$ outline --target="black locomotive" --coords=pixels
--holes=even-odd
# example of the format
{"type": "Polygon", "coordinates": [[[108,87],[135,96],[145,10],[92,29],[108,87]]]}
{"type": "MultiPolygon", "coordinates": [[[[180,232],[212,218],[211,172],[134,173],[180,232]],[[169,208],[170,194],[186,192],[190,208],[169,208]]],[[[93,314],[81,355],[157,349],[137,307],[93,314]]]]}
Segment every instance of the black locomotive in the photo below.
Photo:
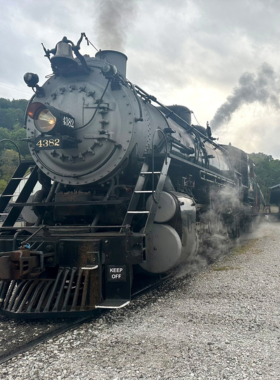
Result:
{"type": "Polygon", "coordinates": [[[254,175],[253,164],[245,153],[237,148],[217,144],[212,136],[210,127],[191,125],[191,111],[186,107],[177,105],[166,107],[140,88],[126,79],[126,55],[115,51],[99,51],[94,58],[78,53],[84,33],[76,45],[65,37],[51,50],[44,50],[54,72],[40,88],[37,74],[25,73],[24,80],[35,92],[27,107],[25,124],[27,141],[33,161],[22,161],[0,199],[0,213],[4,212],[21,180],[29,173],[26,183],[0,229],[0,312],[13,316],[26,317],[72,316],[78,313],[87,313],[97,308],[119,308],[129,304],[134,270],[155,274],[165,273],[183,263],[187,264],[197,253],[199,242],[215,234],[238,237],[240,230],[248,228],[259,212],[262,197],[254,175]],[[18,227],[16,223],[20,213],[26,220],[24,227],[18,227]],[[37,192],[32,191],[38,182],[42,186],[37,192]]]}

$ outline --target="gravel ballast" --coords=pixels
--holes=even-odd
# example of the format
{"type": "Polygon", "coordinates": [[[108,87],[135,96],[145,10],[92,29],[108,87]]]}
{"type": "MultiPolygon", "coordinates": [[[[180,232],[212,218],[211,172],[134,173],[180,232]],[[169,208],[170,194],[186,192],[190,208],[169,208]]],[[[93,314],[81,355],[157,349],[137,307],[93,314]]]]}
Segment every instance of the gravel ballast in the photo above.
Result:
{"type": "Polygon", "coordinates": [[[127,308],[106,313],[99,319],[85,324],[73,331],[68,332],[33,349],[3,364],[0,368],[0,379],[107,379],[205,379],[209,380],[228,379],[233,380],[246,379],[250,380],[257,379],[280,380],[280,309],[279,290],[280,268],[280,224],[267,224],[262,225],[244,244],[199,273],[191,277],[187,276],[182,272],[173,280],[159,289],[143,296],[131,303],[127,308]]]}

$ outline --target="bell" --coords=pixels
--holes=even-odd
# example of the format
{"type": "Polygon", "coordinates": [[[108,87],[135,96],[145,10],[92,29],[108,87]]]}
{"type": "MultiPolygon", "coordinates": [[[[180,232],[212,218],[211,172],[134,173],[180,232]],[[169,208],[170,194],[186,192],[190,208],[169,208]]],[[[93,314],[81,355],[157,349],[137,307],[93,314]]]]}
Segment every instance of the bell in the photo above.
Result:
{"type": "Polygon", "coordinates": [[[63,68],[61,69],[70,68],[74,68],[79,65],[78,64],[75,60],[73,56],[73,52],[71,46],[66,42],[60,41],[56,46],[56,50],[55,54],[51,59],[52,64],[58,68],[63,68]]]}

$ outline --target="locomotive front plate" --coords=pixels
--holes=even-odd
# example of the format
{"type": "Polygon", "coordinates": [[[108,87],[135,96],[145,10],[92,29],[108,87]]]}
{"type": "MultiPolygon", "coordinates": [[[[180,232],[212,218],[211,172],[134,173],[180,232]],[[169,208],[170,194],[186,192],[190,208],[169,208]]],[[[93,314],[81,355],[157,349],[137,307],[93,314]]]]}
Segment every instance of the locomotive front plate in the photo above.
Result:
{"type": "Polygon", "coordinates": [[[50,149],[61,148],[62,144],[61,138],[57,137],[52,137],[40,136],[35,139],[35,144],[36,150],[45,150],[50,149]]]}

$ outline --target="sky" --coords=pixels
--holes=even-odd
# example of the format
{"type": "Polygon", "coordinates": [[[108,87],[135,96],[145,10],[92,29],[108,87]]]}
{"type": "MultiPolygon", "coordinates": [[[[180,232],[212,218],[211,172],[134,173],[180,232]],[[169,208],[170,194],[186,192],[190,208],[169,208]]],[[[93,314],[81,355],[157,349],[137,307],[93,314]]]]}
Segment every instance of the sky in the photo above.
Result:
{"type": "MultiPolygon", "coordinates": [[[[248,152],[262,152],[280,159],[280,53],[279,49],[280,31],[280,1],[273,0],[56,0],[0,0],[1,21],[0,26],[0,97],[12,99],[30,98],[33,92],[24,84],[23,75],[27,72],[37,73],[40,78],[39,84],[43,84],[46,75],[51,73],[50,65],[44,54],[41,43],[49,49],[53,48],[64,36],[76,43],[81,32],[85,32],[90,41],[99,49],[113,49],[122,51],[128,56],[127,75],[128,79],[155,96],[164,105],[178,104],[185,105],[193,111],[199,123],[204,126],[209,120],[214,137],[219,137],[219,142],[236,146],[248,152]]],[[[83,41],[80,53],[94,56],[96,52],[92,46],[88,46],[83,41]]],[[[193,124],[197,123],[193,117],[193,124]]]]}

